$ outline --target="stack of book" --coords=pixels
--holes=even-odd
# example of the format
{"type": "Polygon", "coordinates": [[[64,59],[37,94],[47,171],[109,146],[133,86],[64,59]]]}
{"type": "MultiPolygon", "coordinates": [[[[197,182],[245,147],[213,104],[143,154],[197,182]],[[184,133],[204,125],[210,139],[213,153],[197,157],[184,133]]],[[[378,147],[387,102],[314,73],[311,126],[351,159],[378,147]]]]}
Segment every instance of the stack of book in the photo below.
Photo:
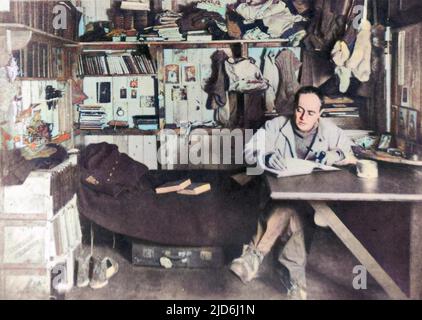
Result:
{"type": "Polygon", "coordinates": [[[324,100],[325,105],[324,108],[324,112],[322,113],[322,117],[344,117],[359,118],[359,105],[358,101],[356,101],[348,97],[341,96],[339,97],[325,97],[324,100]]]}
{"type": "Polygon", "coordinates": [[[142,41],[164,41],[165,39],[159,35],[160,34],[156,31],[145,31],[144,29],[144,33],[139,33],[139,40],[142,41]]]}
{"type": "Polygon", "coordinates": [[[212,35],[208,32],[204,30],[200,30],[198,31],[188,31],[187,36],[187,41],[194,41],[192,42],[199,41],[212,41],[212,35]]]}
{"type": "Polygon", "coordinates": [[[133,116],[134,123],[136,128],[140,130],[148,131],[151,130],[158,130],[159,128],[159,122],[156,116],[149,116],[146,115],[142,116],[133,116]]]}
{"type": "Polygon", "coordinates": [[[158,32],[159,36],[169,41],[180,41],[184,40],[183,35],[180,33],[179,28],[176,24],[170,24],[168,25],[154,26],[154,30],[158,32]]]}
{"type": "Polygon", "coordinates": [[[360,108],[351,106],[343,105],[330,105],[324,109],[324,111],[322,115],[324,117],[359,117],[359,109],[360,108]]]}
{"type": "Polygon", "coordinates": [[[134,54],[126,53],[124,54],[115,55],[97,54],[93,55],[85,54],[79,56],[78,65],[78,76],[93,75],[97,76],[100,75],[118,75],[141,74],[156,74],[156,67],[152,60],[143,54],[134,54]]]}
{"type": "Polygon", "coordinates": [[[105,111],[102,106],[96,105],[79,105],[79,122],[81,130],[101,130],[105,127],[106,119],[106,115],[105,111]]]}

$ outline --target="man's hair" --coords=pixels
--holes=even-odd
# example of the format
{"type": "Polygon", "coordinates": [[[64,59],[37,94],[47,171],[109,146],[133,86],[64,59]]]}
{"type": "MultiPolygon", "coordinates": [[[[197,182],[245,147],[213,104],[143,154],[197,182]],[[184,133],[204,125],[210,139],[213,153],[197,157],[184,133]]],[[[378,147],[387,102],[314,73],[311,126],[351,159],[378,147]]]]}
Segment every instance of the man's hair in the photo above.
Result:
{"type": "Polygon", "coordinates": [[[324,106],[324,97],[320,89],[317,88],[312,86],[305,86],[298,90],[295,96],[294,103],[294,107],[295,109],[298,105],[300,96],[304,94],[315,94],[319,99],[321,103],[321,107],[320,109],[322,110],[324,106]]]}

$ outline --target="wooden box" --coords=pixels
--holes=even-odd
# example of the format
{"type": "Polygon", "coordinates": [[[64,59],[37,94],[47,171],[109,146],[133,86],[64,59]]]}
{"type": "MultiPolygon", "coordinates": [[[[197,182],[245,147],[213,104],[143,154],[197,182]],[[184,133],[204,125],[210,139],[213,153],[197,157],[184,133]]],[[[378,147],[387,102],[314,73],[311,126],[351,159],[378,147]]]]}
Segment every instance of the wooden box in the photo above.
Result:
{"type": "Polygon", "coordinates": [[[81,243],[82,237],[77,206],[76,186],[77,176],[77,159],[71,155],[71,158],[60,165],[50,170],[40,170],[32,172],[22,185],[4,187],[4,205],[0,214],[0,299],[47,299],[55,292],[65,293],[73,287],[74,257],[74,252],[81,243]]]}

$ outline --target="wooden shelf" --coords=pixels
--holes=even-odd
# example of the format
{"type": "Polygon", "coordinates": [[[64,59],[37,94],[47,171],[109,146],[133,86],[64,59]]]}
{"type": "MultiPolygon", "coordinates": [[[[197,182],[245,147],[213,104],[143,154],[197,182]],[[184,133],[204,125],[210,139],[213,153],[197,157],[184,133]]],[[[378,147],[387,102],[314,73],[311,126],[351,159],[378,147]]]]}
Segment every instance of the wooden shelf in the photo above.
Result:
{"type": "Polygon", "coordinates": [[[265,46],[267,47],[284,45],[288,44],[288,40],[284,39],[270,39],[268,40],[228,40],[206,41],[150,41],[128,42],[82,42],[75,44],[65,45],[68,47],[79,47],[85,50],[114,50],[135,49],[139,46],[145,45],[149,46],[174,47],[197,47],[201,46],[212,47],[219,47],[227,45],[236,45],[234,44],[257,46],[265,46]]]}
{"type": "Polygon", "coordinates": [[[17,80],[24,81],[54,81],[65,82],[69,80],[69,79],[61,77],[57,78],[50,78],[32,77],[18,77],[17,80]]]}
{"type": "Polygon", "coordinates": [[[94,77],[143,77],[155,77],[158,75],[156,74],[119,74],[114,74],[112,75],[78,75],[79,78],[94,77]]]}
{"type": "Polygon", "coordinates": [[[48,40],[52,40],[65,44],[71,44],[76,45],[79,43],[74,41],[61,37],[42,31],[22,24],[10,23],[0,23],[0,28],[4,28],[13,32],[27,32],[29,36],[28,42],[22,47],[26,46],[29,41],[35,36],[41,37],[46,39],[48,40]]]}

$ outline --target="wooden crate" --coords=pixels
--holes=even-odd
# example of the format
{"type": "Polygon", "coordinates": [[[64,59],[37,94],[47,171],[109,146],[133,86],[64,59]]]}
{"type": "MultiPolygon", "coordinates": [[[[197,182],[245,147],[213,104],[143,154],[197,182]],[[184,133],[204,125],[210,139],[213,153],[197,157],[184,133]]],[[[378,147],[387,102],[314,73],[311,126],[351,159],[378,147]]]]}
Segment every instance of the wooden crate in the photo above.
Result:
{"type": "Polygon", "coordinates": [[[40,170],[32,172],[22,185],[4,187],[4,194],[5,199],[3,208],[0,212],[0,299],[18,299],[22,298],[41,299],[48,299],[55,292],[67,292],[73,287],[74,253],[81,243],[82,237],[77,206],[76,185],[78,177],[77,170],[77,159],[75,155],[52,170],[40,170]]]}
{"type": "Polygon", "coordinates": [[[77,185],[77,155],[71,155],[69,159],[50,170],[38,170],[31,172],[25,181],[22,185],[4,186],[4,198],[3,205],[0,209],[0,219],[5,215],[16,215],[16,217],[32,219],[32,215],[46,219],[51,219],[57,211],[65,205],[72,198],[76,191],[77,185]]]}

